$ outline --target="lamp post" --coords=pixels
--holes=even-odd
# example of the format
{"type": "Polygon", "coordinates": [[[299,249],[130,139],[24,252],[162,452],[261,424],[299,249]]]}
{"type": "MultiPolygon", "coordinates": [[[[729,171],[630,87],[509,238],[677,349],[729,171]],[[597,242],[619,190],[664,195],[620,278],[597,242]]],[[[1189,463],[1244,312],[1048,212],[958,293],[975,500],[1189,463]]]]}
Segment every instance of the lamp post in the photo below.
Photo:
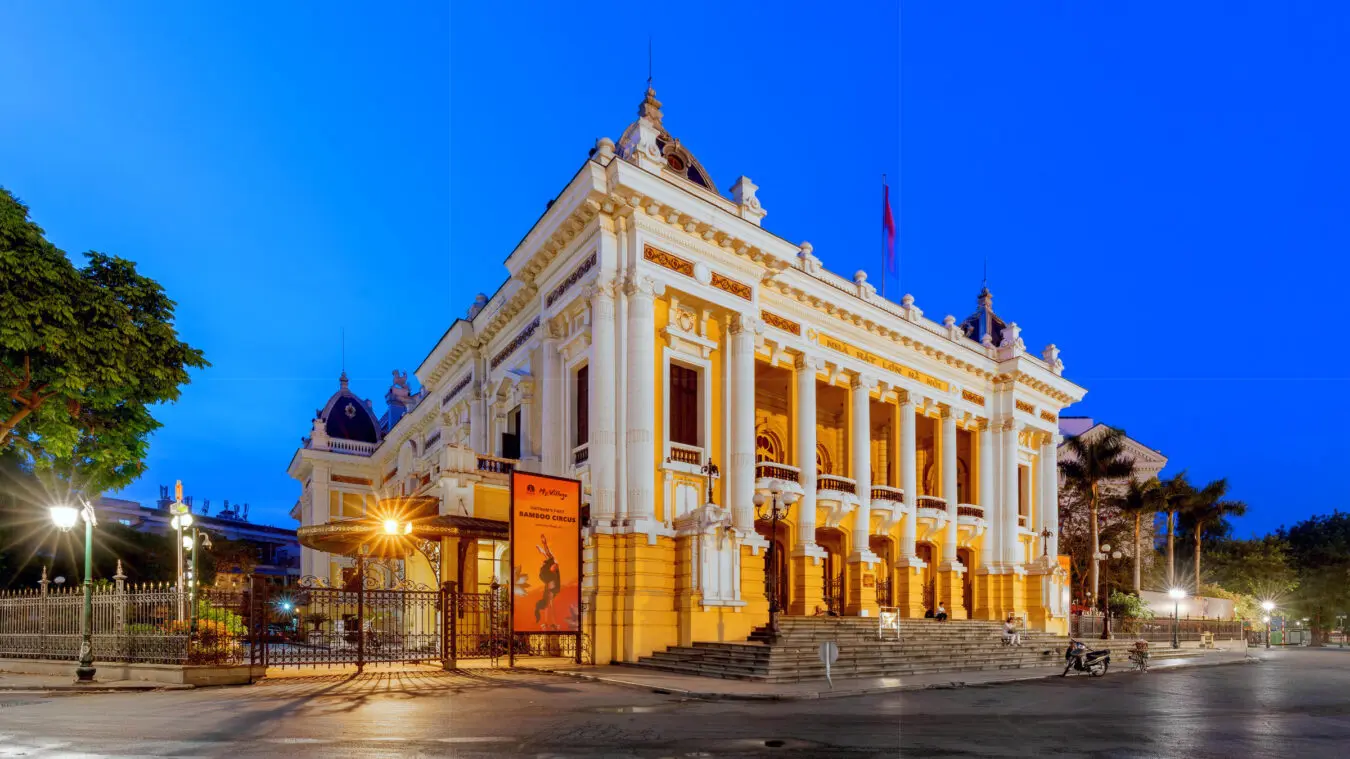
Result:
{"type": "Polygon", "coordinates": [[[1271,636],[1270,629],[1271,613],[1274,609],[1275,605],[1273,601],[1267,600],[1262,602],[1261,606],[1265,613],[1263,617],[1263,621],[1265,625],[1265,647],[1268,651],[1271,647],[1271,636]]]}
{"type": "Polygon", "coordinates": [[[1047,528],[1040,533],[1042,539],[1043,557],[1048,557],[1048,548],[1049,540],[1055,533],[1047,528]]]}
{"type": "Polygon", "coordinates": [[[709,458],[706,463],[702,466],[700,471],[708,478],[708,496],[707,503],[714,504],[714,493],[715,483],[720,477],[720,468],[709,458]]]}
{"type": "Polygon", "coordinates": [[[191,623],[189,628],[194,639],[198,628],[198,607],[196,603],[196,592],[199,585],[198,574],[198,547],[208,549],[212,547],[209,535],[194,525],[191,529],[192,533],[190,537],[184,536],[181,542],[184,548],[191,552],[190,567],[187,573],[186,580],[191,623]]]}
{"type": "Polygon", "coordinates": [[[175,533],[175,538],[177,558],[177,591],[178,601],[177,606],[178,620],[186,619],[185,599],[184,550],[195,539],[184,535],[184,531],[190,528],[194,521],[190,508],[183,500],[183,490],[181,480],[175,482],[175,501],[168,506],[172,516],[170,524],[175,533]]]}
{"type": "Polygon", "coordinates": [[[83,500],[83,508],[79,510],[69,506],[55,506],[50,509],[51,519],[62,532],[69,532],[75,525],[79,518],[83,518],[85,525],[85,577],[83,587],[83,602],[81,618],[81,642],[76,673],[79,682],[92,682],[96,672],[93,662],[92,643],[92,551],[93,529],[97,523],[93,507],[87,500],[83,500]]]}
{"type": "Polygon", "coordinates": [[[1343,612],[1336,617],[1341,632],[1340,639],[1340,647],[1345,648],[1345,639],[1346,635],[1345,622],[1348,616],[1343,612]]]}
{"type": "Polygon", "coordinates": [[[1186,597],[1186,591],[1178,587],[1173,587],[1168,591],[1168,595],[1174,602],[1174,621],[1172,633],[1172,649],[1179,649],[1179,602],[1186,597]]]}
{"type": "Polygon", "coordinates": [[[786,516],[790,506],[798,500],[798,494],[790,492],[785,493],[776,482],[770,489],[769,496],[759,491],[754,495],[753,501],[760,519],[768,519],[771,524],[771,533],[769,546],[768,561],[770,573],[769,592],[769,620],[768,631],[771,638],[776,639],[779,633],[778,616],[778,558],[776,549],[777,526],[780,519],[786,516]]]}
{"type": "MultiPolygon", "coordinates": [[[[1112,638],[1110,626],[1109,592],[1108,595],[1101,598],[1103,610],[1103,630],[1101,635],[1101,639],[1108,640],[1112,638]]],[[[1112,551],[1110,544],[1102,544],[1098,553],[1093,557],[1095,562],[1099,563],[1104,562],[1110,559],[1117,559],[1121,558],[1122,554],[1119,550],[1112,551]]],[[[1100,571],[1096,574],[1100,575],[1100,571]]]]}

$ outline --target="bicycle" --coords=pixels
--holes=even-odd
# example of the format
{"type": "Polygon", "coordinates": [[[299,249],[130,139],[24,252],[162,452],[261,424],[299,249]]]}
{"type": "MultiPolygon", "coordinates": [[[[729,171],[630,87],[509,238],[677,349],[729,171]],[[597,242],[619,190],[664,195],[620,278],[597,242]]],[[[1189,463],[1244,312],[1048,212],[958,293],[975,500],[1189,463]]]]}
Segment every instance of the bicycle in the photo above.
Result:
{"type": "Polygon", "coordinates": [[[1148,672],[1149,658],[1148,643],[1145,641],[1137,641],[1129,656],[1133,669],[1140,673],[1144,673],[1148,672]]]}

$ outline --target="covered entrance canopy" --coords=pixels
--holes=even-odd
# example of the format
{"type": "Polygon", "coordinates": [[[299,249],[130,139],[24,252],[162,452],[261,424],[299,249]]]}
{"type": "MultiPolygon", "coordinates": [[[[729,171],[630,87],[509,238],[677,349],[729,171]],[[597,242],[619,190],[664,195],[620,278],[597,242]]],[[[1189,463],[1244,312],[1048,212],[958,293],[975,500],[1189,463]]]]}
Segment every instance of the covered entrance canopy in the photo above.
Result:
{"type": "Polygon", "coordinates": [[[506,540],[508,536],[508,522],[465,516],[438,514],[440,499],[433,497],[407,497],[381,500],[375,514],[361,519],[334,520],[323,524],[300,527],[297,531],[298,541],[305,547],[332,554],[351,557],[362,555],[373,558],[399,559],[410,556],[419,541],[438,541],[447,538],[506,540]]]}

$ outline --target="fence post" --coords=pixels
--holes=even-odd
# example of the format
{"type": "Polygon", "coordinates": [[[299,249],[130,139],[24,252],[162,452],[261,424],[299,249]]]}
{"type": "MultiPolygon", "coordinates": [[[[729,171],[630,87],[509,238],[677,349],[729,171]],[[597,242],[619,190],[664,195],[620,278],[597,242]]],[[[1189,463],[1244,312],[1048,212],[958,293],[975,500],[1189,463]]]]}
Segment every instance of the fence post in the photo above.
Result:
{"type": "Polygon", "coordinates": [[[114,617],[113,621],[117,644],[117,652],[120,658],[124,660],[129,656],[126,634],[127,635],[125,605],[125,583],[126,579],[120,558],[116,566],[116,573],[114,577],[114,595],[113,599],[114,617]]]}
{"type": "Polygon", "coordinates": [[[366,559],[364,551],[368,550],[368,546],[362,545],[363,553],[356,557],[358,586],[357,593],[357,670],[358,674],[363,673],[365,650],[365,626],[364,622],[365,612],[365,581],[366,559]]]}
{"type": "Polygon", "coordinates": [[[48,633],[48,616],[47,605],[49,581],[46,565],[42,567],[42,577],[39,582],[40,589],[39,608],[39,622],[38,626],[39,638],[39,653],[45,658],[48,633]]]}
{"type": "Polygon", "coordinates": [[[456,591],[456,584],[452,581],[444,581],[441,586],[442,602],[442,656],[443,670],[454,670],[457,666],[456,635],[456,622],[458,601],[456,591]]]}

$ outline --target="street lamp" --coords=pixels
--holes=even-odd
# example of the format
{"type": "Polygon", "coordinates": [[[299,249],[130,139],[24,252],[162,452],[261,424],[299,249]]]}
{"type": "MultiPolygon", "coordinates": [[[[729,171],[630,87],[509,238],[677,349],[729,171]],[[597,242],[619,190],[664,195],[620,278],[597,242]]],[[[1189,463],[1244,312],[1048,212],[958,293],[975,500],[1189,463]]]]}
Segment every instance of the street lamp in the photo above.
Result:
{"type": "Polygon", "coordinates": [[[85,523],[85,578],[83,588],[83,603],[81,619],[82,636],[76,673],[79,682],[92,682],[96,671],[93,664],[92,641],[92,551],[93,529],[97,523],[93,507],[87,500],[83,500],[83,507],[80,511],[66,505],[51,507],[50,512],[53,523],[63,532],[69,532],[81,516],[85,523]]]}
{"type": "Polygon", "coordinates": [[[1265,643],[1266,650],[1269,650],[1271,646],[1270,622],[1271,618],[1270,614],[1275,609],[1275,603],[1270,600],[1266,600],[1261,603],[1261,607],[1265,612],[1263,619],[1266,628],[1265,643]]]}
{"type": "Polygon", "coordinates": [[[1179,602],[1186,597],[1186,591],[1178,587],[1173,587],[1168,591],[1168,595],[1174,602],[1174,621],[1172,633],[1172,649],[1179,649],[1179,602]]]}
{"type": "Polygon", "coordinates": [[[769,620],[768,631],[771,638],[776,639],[779,633],[778,616],[778,582],[777,529],[778,521],[787,515],[789,507],[798,500],[798,493],[786,492],[776,483],[771,486],[768,498],[761,491],[754,494],[753,501],[760,519],[769,519],[771,524],[768,560],[771,575],[769,584],[769,620]]]}
{"type": "Polygon", "coordinates": [[[1341,632],[1340,641],[1340,647],[1345,648],[1345,639],[1346,635],[1345,622],[1348,616],[1343,612],[1336,617],[1341,632]]]}
{"type": "MultiPolygon", "coordinates": [[[[1110,626],[1109,592],[1106,596],[1101,597],[1103,609],[1103,630],[1101,636],[1101,640],[1108,640],[1112,638],[1110,626]]],[[[1110,544],[1104,544],[1100,546],[1100,551],[1093,557],[1095,562],[1101,563],[1111,559],[1121,559],[1122,553],[1118,550],[1112,551],[1110,544]]]]}
{"type": "Polygon", "coordinates": [[[708,479],[708,504],[714,504],[714,490],[716,481],[720,478],[720,470],[710,457],[700,470],[708,479]]]}

